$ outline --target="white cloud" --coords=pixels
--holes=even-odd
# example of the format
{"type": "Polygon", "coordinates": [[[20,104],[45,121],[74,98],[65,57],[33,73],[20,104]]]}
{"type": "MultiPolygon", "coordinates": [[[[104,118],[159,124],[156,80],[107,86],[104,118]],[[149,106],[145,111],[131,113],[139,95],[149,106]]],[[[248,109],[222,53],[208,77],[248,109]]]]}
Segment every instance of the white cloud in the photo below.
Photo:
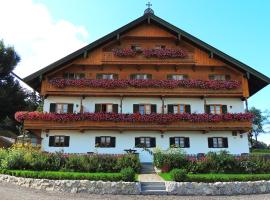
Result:
{"type": "Polygon", "coordinates": [[[21,56],[21,61],[17,67],[15,72],[22,77],[26,76],[52,63],[86,45],[88,37],[88,33],[84,27],[72,24],[72,23],[66,20],[54,20],[46,6],[42,4],[32,2],[32,0],[0,0],[0,6],[1,10],[0,15],[0,39],[3,39],[6,44],[14,46],[16,51],[21,56]]]}

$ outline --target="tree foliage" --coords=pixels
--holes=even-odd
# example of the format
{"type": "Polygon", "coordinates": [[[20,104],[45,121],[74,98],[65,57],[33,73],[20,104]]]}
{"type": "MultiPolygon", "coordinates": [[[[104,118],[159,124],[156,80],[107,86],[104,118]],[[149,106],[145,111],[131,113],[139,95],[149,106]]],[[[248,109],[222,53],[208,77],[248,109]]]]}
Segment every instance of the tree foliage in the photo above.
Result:
{"type": "Polygon", "coordinates": [[[39,101],[38,95],[34,92],[32,92],[21,87],[19,81],[15,79],[12,73],[20,59],[19,55],[16,52],[13,47],[6,47],[3,41],[0,40],[0,130],[10,130],[18,133],[16,126],[19,124],[15,121],[14,116],[15,112],[22,110],[35,110],[38,105],[39,101]]]}
{"type": "Polygon", "coordinates": [[[264,130],[264,126],[267,122],[268,116],[263,112],[261,110],[254,107],[252,107],[249,111],[254,114],[252,130],[252,135],[256,136],[255,137],[255,142],[256,140],[255,146],[258,142],[258,137],[260,133],[265,133],[266,131],[264,130]]]}

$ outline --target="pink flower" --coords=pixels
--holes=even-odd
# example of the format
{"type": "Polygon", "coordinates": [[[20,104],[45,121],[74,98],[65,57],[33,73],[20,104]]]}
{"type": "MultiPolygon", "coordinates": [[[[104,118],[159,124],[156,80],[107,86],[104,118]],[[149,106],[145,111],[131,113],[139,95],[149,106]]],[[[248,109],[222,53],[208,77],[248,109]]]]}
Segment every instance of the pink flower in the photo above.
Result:
{"type": "Polygon", "coordinates": [[[249,113],[238,113],[234,114],[230,113],[217,115],[209,114],[190,114],[186,113],[180,114],[164,114],[154,113],[150,114],[142,115],[138,113],[131,114],[105,113],[68,113],[60,114],[54,113],[32,112],[16,112],[15,117],[17,121],[21,122],[25,120],[33,120],[56,121],[60,122],[77,121],[86,121],[84,120],[93,121],[100,121],[123,122],[139,122],[148,123],[167,124],[172,122],[183,121],[188,121],[197,123],[198,122],[212,122],[233,121],[251,121],[253,118],[253,114],[249,113]]]}

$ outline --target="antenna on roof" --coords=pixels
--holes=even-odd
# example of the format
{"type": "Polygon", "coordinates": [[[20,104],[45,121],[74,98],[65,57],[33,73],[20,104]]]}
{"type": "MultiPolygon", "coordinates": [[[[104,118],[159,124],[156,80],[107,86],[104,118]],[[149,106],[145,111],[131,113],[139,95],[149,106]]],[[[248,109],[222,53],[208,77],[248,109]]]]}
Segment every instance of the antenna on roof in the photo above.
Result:
{"type": "Polygon", "coordinates": [[[149,2],[145,5],[148,7],[144,12],[144,15],[149,14],[154,14],[153,8],[152,10],[151,7],[152,6],[151,2],[149,2]]]}

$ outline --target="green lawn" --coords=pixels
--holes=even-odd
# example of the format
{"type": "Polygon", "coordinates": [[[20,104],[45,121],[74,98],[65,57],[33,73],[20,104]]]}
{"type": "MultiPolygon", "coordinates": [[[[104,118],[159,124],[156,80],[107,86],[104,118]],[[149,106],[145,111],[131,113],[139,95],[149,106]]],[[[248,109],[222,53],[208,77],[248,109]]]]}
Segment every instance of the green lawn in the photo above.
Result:
{"type": "MultiPolygon", "coordinates": [[[[186,181],[191,182],[221,182],[240,181],[249,181],[266,180],[270,180],[270,174],[188,174],[188,177],[186,181]]],[[[171,177],[170,173],[161,173],[159,174],[164,180],[168,181],[172,181],[172,177],[171,177]]]]}

